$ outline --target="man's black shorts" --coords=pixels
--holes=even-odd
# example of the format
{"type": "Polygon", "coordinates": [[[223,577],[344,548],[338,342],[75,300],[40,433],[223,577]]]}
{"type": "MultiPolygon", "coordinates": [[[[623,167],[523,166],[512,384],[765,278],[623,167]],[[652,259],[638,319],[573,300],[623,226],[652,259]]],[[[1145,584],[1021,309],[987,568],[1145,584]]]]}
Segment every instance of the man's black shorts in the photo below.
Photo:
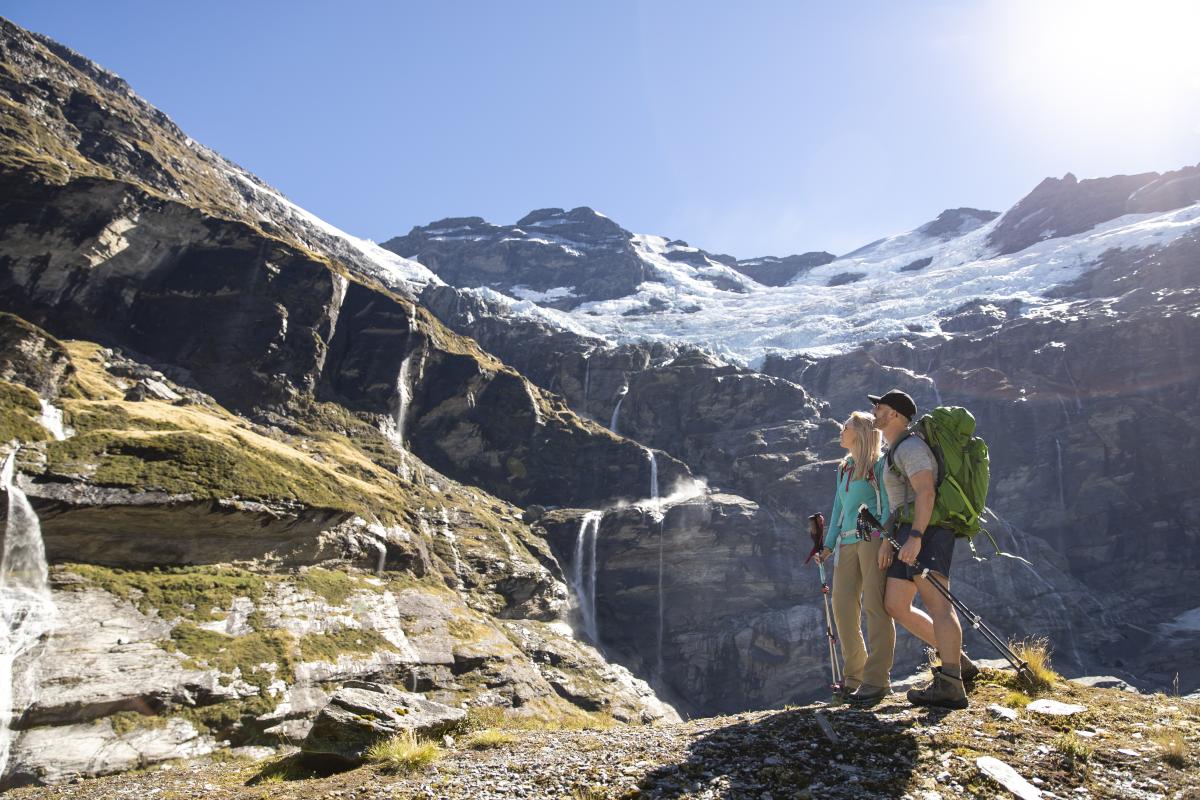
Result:
{"type": "MultiPolygon", "coordinates": [[[[949,578],[955,542],[955,533],[947,528],[929,527],[922,536],[922,545],[915,566],[911,567],[895,558],[885,574],[889,578],[896,578],[910,581],[925,568],[949,578]]],[[[901,546],[907,541],[911,528],[910,524],[901,524],[895,532],[894,537],[901,546]]]]}

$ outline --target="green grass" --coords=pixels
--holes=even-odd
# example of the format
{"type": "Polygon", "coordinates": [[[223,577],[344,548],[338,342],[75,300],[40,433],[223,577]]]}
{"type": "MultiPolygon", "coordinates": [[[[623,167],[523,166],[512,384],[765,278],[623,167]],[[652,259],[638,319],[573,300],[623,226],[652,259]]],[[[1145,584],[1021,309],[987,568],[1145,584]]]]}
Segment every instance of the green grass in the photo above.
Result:
{"type": "Polygon", "coordinates": [[[488,728],[469,735],[464,742],[467,747],[474,750],[485,750],[503,747],[517,742],[517,737],[509,733],[492,728],[488,728]]]}
{"type": "Polygon", "coordinates": [[[363,498],[336,476],[283,453],[261,451],[236,434],[230,437],[182,431],[124,433],[95,429],[47,446],[48,470],[58,475],[84,477],[94,484],[192,495],[198,498],[219,498],[233,496],[259,501],[291,501],[314,507],[357,512],[364,511],[363,498]]]}
{"type": "Polygon", "coordinates": [[[163,717],[154,715],[146,715],[133,711],[122,711],[112,714],[108,718],[114,733],[119,736],[141,729],[157,729],[165,727],[167,723],[167,719],[163,717]]]}
{"type": "Polygon", "coordinates": [[[404,733],[376,743],[369,748],[366,754],[366,761],[377,765],[385,771],[396,773],[409,773],[424,770],[441,757],[442,750],[432,742],[420,740],[411,730],[404,733]]]}
{"type": "Polygon", "coordinates": [[[277,744],[276,739],[259,739],[254,728],[254,719],[268,713],[276,708],[276,699],[265,693],[242,698],[232,699],[209,705],[175,708],[172,714],[189,722],[199,730],[207,730],[217,738],[234,740],[236,744],[277,744]]]}
{"type": "Polygon", "coordinates": [[[334,605],[342,605],[353,592],[361,590],[369,590],[382,593],[383,588],[367,582],[360,576],[352,575],[344,571],[313,567],[300,572],[294,576],[293,580],[297,588],[302,589],[325,599],[334,605]]]}
{"type": "Polygon", "coordinates": [[[1023,692],[1019,691],[1011,691],[1005,697],[1002,704],[1011,708],[1025,708],[1033,699],[1023,692]]]}
{"type": "Polygon", "coordinates": [[[46,441],[52,438],[48,431],[38,422],[42,409],[37,394],[24,386],[0,380],[0,444],[15,439],[24,442],[46,441]]]}
{"type": "Polygon", "coordinates": [[[277,677],[286,680],[292,676],[294,665],[294,640],[289,632],[282,630],[269,630],[236,637],[205,630],[189,622],[182,622],[171,631],[169,644],[196,662],[203,663],[224,673],[231,673],[236,668],[240,670],[242,680],[263,690],[277,677]],[[275,672],[254,668],[263,663],[277,665],[275,672]]]}
{"type": "Polygon", "coordinates": [[[145,614],[157,609],[160,616],[168,620],[179,618],[196,622],[204,622],[222,618],[230,609],[235,597],[246,597],[257,603],[263,596],[272,578],[232,567],[203,566],[158,568],[151,570],[126,570],[86,564],[67,563],[61,569],[81,576],[87,585],[95,586],[121,598],[129,600],[145,614]]]}
{"type": "Polygon", "coordinates": [[[321,634],[310,634],[303,637],[298,644],[302,661],[325,661],[335,664],[339,655],[345,653],[369,654],[382,651],[391,652],[400,652],[394,645],[374,630],[364,629],[343,628],[337,631],[321,634]]]}
{"type": "Polygon", "coordinates": [[[1094,748],[1085,741],[1077,736],[1074,731],[1059,734],[1052,743],[1053,748],[1072,761],[1088,761],[1094,753],[1094,748]]]}

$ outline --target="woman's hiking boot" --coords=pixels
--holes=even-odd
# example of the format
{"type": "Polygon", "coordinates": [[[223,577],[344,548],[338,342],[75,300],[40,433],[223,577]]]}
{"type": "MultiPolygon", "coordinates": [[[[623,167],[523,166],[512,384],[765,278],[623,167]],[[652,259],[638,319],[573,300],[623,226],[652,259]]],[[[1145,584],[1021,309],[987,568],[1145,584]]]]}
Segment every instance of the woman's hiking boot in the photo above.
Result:
{"type": "Polygon", "coordinates": [[[872,706],[884,699],[892,693],[889,687],[879,687],[863,683],[853,692],[846,699],[847,702],[853,705],[866,706],[872,706]]]}
{"type": "Polygon", "coordinates": [[[962,678],[946,674],[940,666],[933,669],[933,678],[929,685],[921,689],[910,689],[906,695],[913,705],[934,706],[952,709],[964,709],[968,707],[968,702],[962,678]]]}

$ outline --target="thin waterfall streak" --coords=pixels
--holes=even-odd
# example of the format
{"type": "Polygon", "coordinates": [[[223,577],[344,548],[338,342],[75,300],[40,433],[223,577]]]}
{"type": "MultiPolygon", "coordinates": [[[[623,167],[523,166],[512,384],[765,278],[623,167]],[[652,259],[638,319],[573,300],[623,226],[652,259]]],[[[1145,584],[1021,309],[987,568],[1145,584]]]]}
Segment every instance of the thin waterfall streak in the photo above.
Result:
{"type": "Polygon", "coordinates": [[[658,469],[655,452],[648,448],[647,451],[650,464],[650,470],[651,474],[650,481],[650,499],[657,505],[660,497],[658,481],[658,469]]]}
{"type": "Polygon", "coordinates": [[[1062,449],[1059,438],[1055,437],[1057,469],[1058,486],[1060,501],[1060,507],[1066,508],[1063,469],[1062,449]]]}
{"type": "Polygon", "coordinates": [[[618,420],[621,405],[626,395],[622,394],[617,403],[612,416],[610,424],[610,429],[614,434],[618,434],[618,420]]]}
{"type": "Polygon", "coordinates": [[[596,603],[597,589],[597,542],[601,515],[597,512],[592,519],[590,550],[590,569],[589,592],[590,616],[592,623],[591,639],[594,645],[599,647],[600,643],[596,603]]]}
{"type": "Polygon", "coordinates": [[[596,618],[597,540],[603,512],[593,511],[584,515],[577,534],[571,573],[578,608],[585,635],[594,644],[599,646],[598,625],[596,618]]]}
{"type": "Polygon", "coordinates": [[[661,517],[658,522],[658,546],[658,574],[657,583],[658,605],[657,646],[657,672],[660,682],[664,673],[664,660],[663,656],[665,625],[664,569],[664,521],[661,517]]]}

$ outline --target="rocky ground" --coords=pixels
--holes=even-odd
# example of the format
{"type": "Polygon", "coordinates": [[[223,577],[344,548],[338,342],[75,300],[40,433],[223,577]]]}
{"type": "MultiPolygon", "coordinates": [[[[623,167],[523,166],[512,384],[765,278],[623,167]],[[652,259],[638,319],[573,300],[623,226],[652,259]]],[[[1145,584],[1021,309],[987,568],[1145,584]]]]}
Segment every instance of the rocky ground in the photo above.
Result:
{"type": "Polygon", "coordinates": [[[182,763],[67,785],[13,790],[9,796],[23,800],[70,797],[105,798],[344,798],[641,798],[885,798],[1000,797],[1008,793],[984,773],[978,760],[989,756],[1008,764],[1029,783],[1032,798],[1200,798],[1200,776],[1194,752],[1200,739],[1200,704],[1193,699],[1089,687],[1062,681],[1036,699],[1083,707],[1064,717],[1038,712],[1007,671],[986,670],[966,711],[948,712],[912,709],[899,693],[871,710],[818,704],[654,726],[599,725],[580,730],[511,728],[506,741],[485,750],[472,749],[469,731],[444,741],[433,764],[410,774],[395,774],[373,765],[321,777],[291,757],[182,763]],[[1172,754],[1171,736],[1179,737],[1172,754]]]}

